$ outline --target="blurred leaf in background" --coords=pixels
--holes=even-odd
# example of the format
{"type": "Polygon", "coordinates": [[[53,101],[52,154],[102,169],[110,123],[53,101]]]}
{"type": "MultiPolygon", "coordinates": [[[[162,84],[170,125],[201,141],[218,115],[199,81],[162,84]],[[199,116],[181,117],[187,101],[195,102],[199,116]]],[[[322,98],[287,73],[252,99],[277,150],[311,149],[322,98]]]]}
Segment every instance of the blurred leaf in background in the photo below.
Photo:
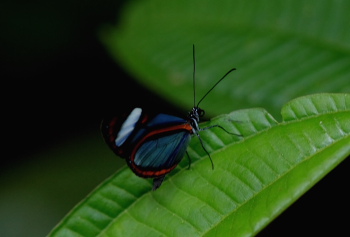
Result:
{"type": "Polygon", "coordinates": [[[350,24],[348,12],[350,3],[343,1],[278,1],[270,0],[249,2],[242,0],[231,1],[227,0],[218,2],[211,0],[172,1],[151,0],[147,1],[136,1],[126,7],[121,22],[117,26],[105,29],[102,35],[107,48],[128,71],[154,92],[162,95],[170,101],[189,109],[192,105],[192,64],[191,45],[195,43],[197,50],[197,89],[201,95],[220,77],[233,66],[238,70],[231,74],[225,83],[214,90],[209,99],[204,102],[208,112],[216,114],[224,113],[233,109],[255,107],[264,107],[275,116],[279,116],[279,110],[287,101],[298,96],[319,92],[350,92],[349,75],[350,53],[350,24]]]}

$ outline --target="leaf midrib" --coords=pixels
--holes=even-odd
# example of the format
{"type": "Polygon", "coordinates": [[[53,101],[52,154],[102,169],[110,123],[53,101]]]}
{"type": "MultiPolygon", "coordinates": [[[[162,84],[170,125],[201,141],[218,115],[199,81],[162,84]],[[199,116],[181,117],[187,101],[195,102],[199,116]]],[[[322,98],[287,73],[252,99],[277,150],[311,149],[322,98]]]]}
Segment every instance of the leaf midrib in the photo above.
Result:
{"type": "MultiPolygon", "coordinates": [[[[204,235],[220,224],[223,221],[228,218],[234,213],[236,213],[239,209],[259,195],[277,182],[291,172],[300,165],[326,149],[344,139],[347,139],[350,135],[346,135],[337,139],[333,139],[332,143],[320,149],[318,148],[316,152],[312,153],[312,155],[306,156],[299,162],[293,165],[276,179],[272,182],[264,187],[253,195],[248,199],[241,203],[237,203],[235,209],[227,214],[222,214],[218,209],[217,211],[214,207],[210,207],[217,212],[223,217],[220,222],[218,222],[205,232],[201,233],[196,227],[196,226],[187,221],[188,225],[192,226],[196,231],[204,235]]],[[[311,115],[307,115],[301,118],[293,118],[296,120],[292,120],[280,123],[274,124],[269,124],[271,126],[259,131],[255,130],[253,134],[249,135],[243,139],[238,141],[234,141],[230,144],[226,144],[225,146],[214,151],[210,154],[220,153],[223,149],[224,150],[230,149],[230,147],[237,144],[242,143],[259,135],[267,132],[273,129],[277,129],[283,126],[292,124],[299,123],[306,120],[310,120],[324,116],[341,113],[348,111],[346,109],[338,111],[327,111],[320,114],[311,115]]],[[[130,205],[126,208],[103,229],[100,233],[101,236],[104,233],[120,218],[124,215],[127,214],[128,210],[134,206],[143,199],[147,195],[152,195],[148,192],[145,192],[140,196],[130,205]]],[[[193,162],[192,161],[192,165],[195,165],[202,161],[206,155],[201,155],[197,154],[200,158],[193,162]]],[[[171,178],[175,177],[185,171],[185,169],[181,169],[175,174],[170,177],[168,181],[172,183],[171,178]]],[[[198,174],[204,179],[208,182],[210,181],[204,178],[199,172],[195,172],[198,174]]],[[[153,197],[152,197],[159,205],[165,207],[160,203],[153,197]]],[[[194,198],[198,198],[187,192],[186,193],[194,198]]],[[[183,217],[179,216],[179,218],[185,220],[183,217]]],[[[221,188],[220,191],[226,194],[221,188]]],[[[164,234],[156,229],[154,229],[158,232],[164,234]]],[[[143,224],[142,222],[138,221],[139,223],[143,224]]],[[[186,191],[180,189],[184,192],[186,191]]],[[[132,215],[129,213],[130,217],[132,215]]]]}
{"type": "MultiPolygon", "coordinates": [[[[350,136],[350,135],[346,135],[346,136],[340,138],[328,145],[319,149],[311,155],[307,156],[306,157],[302,159],[302,161],[290,166],[292,167],[287,170],[287,171],[280,175],[278,179],[276,179],[272,182],[264,187],[249,198],[245,201],[240,204],[237,204],[237,208],[236,208],[232,211],[228,213],[223,215],[223,217],[220,222],[217,222],[217,224],[213,225],[211,229],[209,229],[202,234],[203,236],[213,229],[217,226],[219,226],[225,219],[229,218],[232,214],[236,213],[239,209],[259,195],[270,187],[272,186],[288,174],[305,162],[309,161],[311,159],[330,147],[336,145],[337,143],[349,138],[350,136]]],[[[276,215],[275,216],[283,211],[282,209],[279,209],[279,212],[273,213],[276,215]]],[[[301,195],[300,193],[299,196],[301,195]]]]}

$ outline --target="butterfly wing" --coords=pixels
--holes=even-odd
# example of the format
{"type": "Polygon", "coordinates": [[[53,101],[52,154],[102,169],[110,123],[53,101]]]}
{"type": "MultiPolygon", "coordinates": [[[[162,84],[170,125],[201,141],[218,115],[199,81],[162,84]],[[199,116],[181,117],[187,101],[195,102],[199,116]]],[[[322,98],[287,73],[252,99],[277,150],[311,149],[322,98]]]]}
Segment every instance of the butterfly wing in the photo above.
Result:
{"type": "Polygon", "coordinates": [[[126,113],[124,113],[119,116],[115,116],[104,119],[101,124],[101,130],[103,137],[105,141],[108,145],[114,152],[114,153],[123,158],[128,158],[130,154],[130,148],[131,150],[133,145],[129,140],[134,137],[134,133],[138,133],[139,127],[142,127],[142,121],[147,121],[147,114],[142,113],[142,109],[138,108],[134,108],[134,109],[126,113]]]}
{"type": "Polygon", "coordinates": [[[142,142],[138,149],[132,154],[131,158],[128,162],[128,164],[135,174],[139,176],[149,178],[153,177],[153,191],[160,187],[164,179],[166,174],[172,171],[178,164],[182,159],[190,141],[191,137],[189,130],[176,130],[171,133],[165,133],[161,132],[156,135],[150,136],[146,141],[142,142]]]}
{"type": "Polygon", "coordinates": [[[192,128],[189,122],[182,118],[165,114],[158,114],[154,115],[148,114],[138,107],[128,112],[123,116],[112,117],[111,119],[106,119],[102,122],[101,129],[104,139],[111,149],[119,156],[126,159],[128,165],[136,175],[147,178],[154,178],[154,184],[153,189],[157,189],[161,184],[166,174],[176,167],[183,157],[190,141],[192,132],[192,128]]]}
{"type": "Polygon", "coordinates": [[[183,130],[174,130],[170,132],[162,132],[150,135],[146,140],[140,143],[139,147],[132,155],[130,161],[130,165],[134,172],[140,176],[145,177],[155,177],[169,173],[173,169],[177,166],[177,165],[182,159],[185,153],[191,138],[190,132],[187,130],[181,129],[183,130]]]}

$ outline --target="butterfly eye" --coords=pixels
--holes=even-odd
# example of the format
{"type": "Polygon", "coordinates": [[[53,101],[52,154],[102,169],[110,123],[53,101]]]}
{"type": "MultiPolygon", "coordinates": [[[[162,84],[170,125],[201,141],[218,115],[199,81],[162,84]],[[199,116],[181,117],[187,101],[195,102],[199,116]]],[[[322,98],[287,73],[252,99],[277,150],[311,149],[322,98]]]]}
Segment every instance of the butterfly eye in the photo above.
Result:
{"type": "Polygon", "coordinates": [[[203,117],[205,115],[205,111],[201,109],[198,109],[198,113],[199,117],[203,117]]]}

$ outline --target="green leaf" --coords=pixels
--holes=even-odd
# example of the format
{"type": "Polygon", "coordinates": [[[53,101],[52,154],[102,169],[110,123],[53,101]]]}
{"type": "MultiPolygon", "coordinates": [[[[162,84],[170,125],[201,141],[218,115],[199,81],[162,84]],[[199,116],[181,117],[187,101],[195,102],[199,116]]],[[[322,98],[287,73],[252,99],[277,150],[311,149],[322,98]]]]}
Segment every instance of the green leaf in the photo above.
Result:
{"type": "Polygon", "coordinates": [[[318,0],[289,0],[285,1],[273,0],[248,1],[242,0],[223,0],[219,2],[212,0],[181,0],[177,1],[157,0],[139,1],[128,4],[120,18],[120,23],[116,26],[106,26],[101,32],[101,37],[113,57],[137,79],[150,89],[180,107],[192,108],[192,43],[196,46],[197,81],[196,88],[200,98],[225,72],[234,67],[238,69],[226,78],[201,105],[211,114],[219,114],[238,109],[254,107],[262,107],[268,110],[274,117],[278,118],[281,106],[293,98],[314,93],[331,92],[350,92],[350,32],[350,1],[323,0],[321,5],[318,0]]]}
{"type": "Polygon", "coordinates": [[[235,111],[227,115],[223,115],[201,125],[203,127],[218,124],[233,132],[242,134],[243,137],[229,135],[220,129],[210,129],[201,132],[201,136],[214,161],[215,169],[211,169],[210,161],[196,138],[192,139],[188,150],[192,161],[191,170],[187,169],[187,160],[183,160],[175,171],[168,176],[162,186],[156,191],[151,191],[152,187],[151,181],[137,177],[126,166],[118,171],[114,176],[107,180],[84,200],[51,232],[50,236],[215,236],[225,236],[229,233],[235,236],[251,236],[257,233],[319,180],[350,154],[350,94],[317,94],[291,100],[282,109],[283,122],[279,123],[263,109],[251,109],[235,111]]]}

